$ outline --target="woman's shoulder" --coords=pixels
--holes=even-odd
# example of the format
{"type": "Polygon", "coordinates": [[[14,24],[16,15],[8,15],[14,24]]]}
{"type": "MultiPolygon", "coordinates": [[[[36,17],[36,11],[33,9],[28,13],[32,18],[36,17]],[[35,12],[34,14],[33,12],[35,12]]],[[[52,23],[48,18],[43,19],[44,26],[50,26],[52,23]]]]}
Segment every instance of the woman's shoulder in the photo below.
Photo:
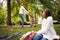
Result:
{"type": "Polygon", "coordinates": [[[54,17],[50,16],[46,19],[54,19],[52,18],[54,17]]]}
{"type": "Polygon", "coordinates": [[[49,20],[53,20],[53,18],[54,17],[50,16],[46,19],[49,20]]]}

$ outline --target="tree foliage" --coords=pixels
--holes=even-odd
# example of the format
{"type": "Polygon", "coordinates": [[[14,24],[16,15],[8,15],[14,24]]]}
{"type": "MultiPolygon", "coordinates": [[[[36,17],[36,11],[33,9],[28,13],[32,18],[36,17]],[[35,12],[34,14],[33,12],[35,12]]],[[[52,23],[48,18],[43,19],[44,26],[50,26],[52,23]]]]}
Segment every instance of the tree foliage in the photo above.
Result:
{"type": "MultiPolygon", "coordinates": [[[[46,8],[49,8],[52,12],[52,17],[53,15],[54,19],[57,19],[59,10],[60,10],[60,0],[10,0],[11,2],[10,1],[11,7],[11,18],[12,22],[16,22],[15,23],[19,21],[20,20],[19,15],[19,11],[21,3],[23,3],[27,4],[26,8],[32,15],[33,13],[35,17],[36,15],[34,14],[39,14],[40,12],[41,11],[46,8]],[[41,7],[41,5],[42,5],[42,6],[41,7]]],[[[7,13],[0,8],[1,12],[1,15],[4,15],[2,14],[3,12],[7,13]]],[[[7,11],[6,8],[5,10],[7,11]]],[[[5,16],[7,15],[6,13],[5,16]]],[[[7,6],[6,5],[6,7],[7,7],[7,6]]],[[[26,18],[25,17],[25,19],[26,19],[26,18]]]]}

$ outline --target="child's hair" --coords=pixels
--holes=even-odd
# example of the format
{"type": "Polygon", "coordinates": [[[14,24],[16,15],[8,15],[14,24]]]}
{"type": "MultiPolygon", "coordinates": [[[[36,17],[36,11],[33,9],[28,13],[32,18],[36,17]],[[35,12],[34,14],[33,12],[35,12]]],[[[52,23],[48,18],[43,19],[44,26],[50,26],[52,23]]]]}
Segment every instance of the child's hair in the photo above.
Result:
{"type": "Polygon", "coordinates": [[[46,18],[50,16],[51,16],[52,12],[51,13],[50,8],[49,10],[48,8],[44,10],[46,16],[44,17],[46,18]]]}

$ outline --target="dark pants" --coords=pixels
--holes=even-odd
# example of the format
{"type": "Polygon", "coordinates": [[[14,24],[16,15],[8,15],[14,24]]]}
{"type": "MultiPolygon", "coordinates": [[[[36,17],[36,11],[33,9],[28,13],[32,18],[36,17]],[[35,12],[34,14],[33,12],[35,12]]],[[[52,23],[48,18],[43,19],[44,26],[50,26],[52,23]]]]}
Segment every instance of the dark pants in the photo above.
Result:
{"type": "Polygon", "coordinates": [[[23,14],[19,14],[22,21],[22,28],[24,25],[24,15],[23,14]]]}

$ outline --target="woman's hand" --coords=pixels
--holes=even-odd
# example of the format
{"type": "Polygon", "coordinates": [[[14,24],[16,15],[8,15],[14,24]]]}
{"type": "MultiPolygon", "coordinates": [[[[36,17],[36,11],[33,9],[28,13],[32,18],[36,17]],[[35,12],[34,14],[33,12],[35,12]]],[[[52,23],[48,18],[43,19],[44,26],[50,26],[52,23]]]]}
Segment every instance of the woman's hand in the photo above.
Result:
{"type": "Polygon", "coordinates": [[[32,33],[36,34],[37,32],[32,30],[32,33]]]}
{"type": "Polygon", "coordinates": [[[40,13],[40,17],[43,17],[43,13],[40,13]]]}

